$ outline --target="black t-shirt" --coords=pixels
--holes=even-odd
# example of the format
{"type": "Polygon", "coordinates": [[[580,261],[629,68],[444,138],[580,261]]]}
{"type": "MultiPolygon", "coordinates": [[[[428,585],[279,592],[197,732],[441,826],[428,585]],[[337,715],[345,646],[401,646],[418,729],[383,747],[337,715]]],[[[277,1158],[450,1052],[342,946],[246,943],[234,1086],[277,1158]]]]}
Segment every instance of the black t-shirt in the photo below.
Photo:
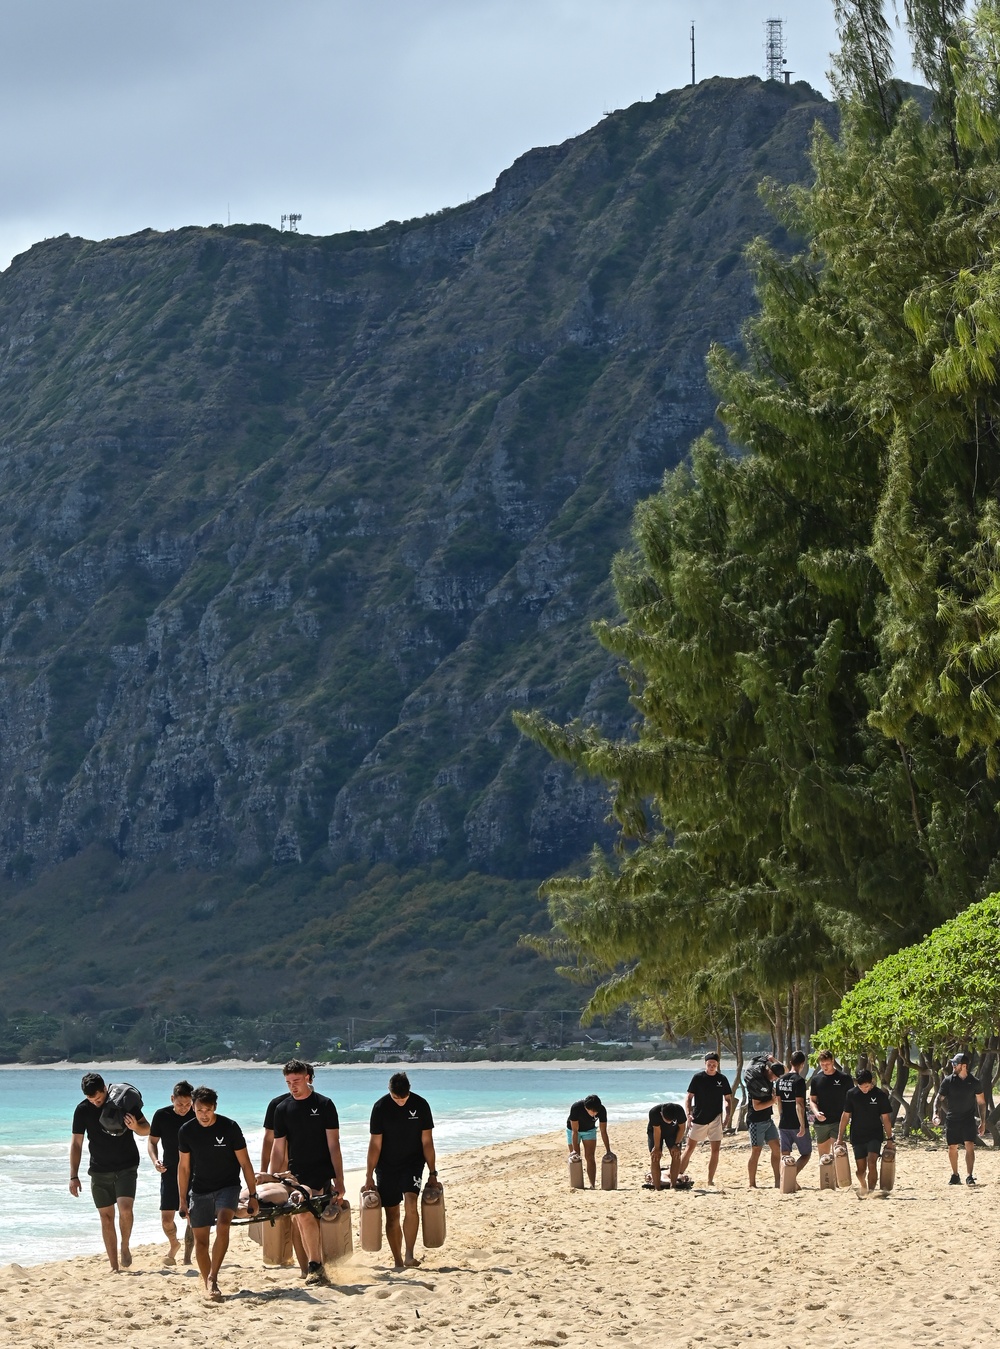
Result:
{"type": "Polygon", "coordinates": [[[584,1101],[580,1100],[572,1104],[566,1124],[567,1129],[571,1129],[575,1120],[579,1132],[586,1132],[596,1128],[599,1123],[607,1123],[607,1109],[602,1105],[598,1110],[596,1118],[589,1113],[585,1106],[584,1101]]]}
{"type": "Polygon", "coordinates": [[[781,1106],[778,1128],[799,1130],[800,1125],[795,1101],[801,1099],[804,1106],[806,1095],[806,1080],[795,1070],[786,1073],[778,1079],[776,1090],[781,1106]]]}
{"type": "Polygon", "coordinates": [[[847,1093],[844,1110],[851,1114],[850,1137],[862,1143],[881,1137],[883,1133],[882,1115],[891,1114],[891,1104],[887,1093],[883,1089],[872,1086],[863,1091],[860,1086],[855,1085],[847,1093]]]}
{"type": "Polygon", "coordinates": [[[206,1194],[238,1184],[241,1176],[241,1169],[235,1152],[246,1148],[246,1142],[239,1124],[225,1116],[217,1115],[213,1126],[203,1126],[195,1117],[184,1123],[178,1133],[178,1152],[190,1155],[190,1188],[193,1193],[206,1194]]]}
{"type": "Polygon", "coordinates": [[[273,1131],[274,1127],[275,1112],[278,1106],[285,1100],[292,1099],[290,1093],[286,1092],[270,1100],[268,1104],[265,1113],[263,1124],[263,1129],[273,1131]]]}
{"type": "Polygon", "coordinates": [[[837,1125],[843,1113],[847,1093],[854,1085],[852,1075],[837,1067],[832,1074],[827,1074],[820,1068],[810,1080],[810,1096],[815,1099],[817,1108],[823,1115],[826,1123],[837,1125]]]}
{"type": "Polygon", "coordinates": [[[161,1161],[170,1169],[176,1169],[178,1162],[178,1135],[180,1127],[189,1120],[195,1118],[193,1108],[183,1115],[178,1115],[172,1106],[159,1108],[153,1115],[149,1134],[161,1141],[161,1161]]]}
{"type": "Polygon", "coordinates": [[[951,1119],[975,1114],[977,1105],[976,1097],[984,1092],[983,1086],[977,1078],[969,1073],[964,1079],[953,1073],[945,1077],[941,1083],[940,1094],[945,1104],[947,1116],[951,1119]]]}
{"type": "Polygon", "coordinates": [[[374,1103],[370,1118],[370,1134],[381,1135],[382,1140],[378,1166],[390,1168],[406,1165],[422,1166],[424,1158],[421,1131],[434,1129],[433,1117],[428,1102],[421,1096],[411,1093],[402,1107],[387,1094],[374,1103]]]}
{"type": "Polygon", "coordinates": [[[723,1112],[725,1098],[733,1093],[728,1078],[720,1072],[710,1074],[703,1070],[694,1075],[688,1085],[688,1093],[693,1094],[693,1106],[692,1110],[693,1122],[701,1125],[710,1124],[723,1112]]]}
{"type": "Polygon", "coordinates": [[[112,1135],[104,1130],[99,1120],[104,1106],[98,1107],[85,1098],[75,1108],[71,1133],[86,1135],[89,1151],[88,1173],[121,1171],[139,1167],[139,1154],[133,1132],[127,1127],[122,1135],[112,1135]]]}
{"type": "Polygon", "coordinates": [[[334,1177],[334,1168],[325,1131],[339,1129],[339,1116],[331,1098],[314,1091],[300,1101],[289,1095],[277,1105],[274,1117],[275,1139],[288,1138],[288,1168],[296,1178],[306,1184],[317,1186],[334,1177]]]}
{"type": "Polygon", "coordinates": [[[661,1132],[661,1147],[668,1149],[677,1146],[686,1123],[686,1116],[682,1106],[672,1103],[654,1106],[649,1112],[647,1130],[647,1137],[652,1148],[655,1138],[654,1129],[658,1126],[661,1132]],[[667,1119],[662,1114],[663,1110],[667,1110],[667,1119]]]}

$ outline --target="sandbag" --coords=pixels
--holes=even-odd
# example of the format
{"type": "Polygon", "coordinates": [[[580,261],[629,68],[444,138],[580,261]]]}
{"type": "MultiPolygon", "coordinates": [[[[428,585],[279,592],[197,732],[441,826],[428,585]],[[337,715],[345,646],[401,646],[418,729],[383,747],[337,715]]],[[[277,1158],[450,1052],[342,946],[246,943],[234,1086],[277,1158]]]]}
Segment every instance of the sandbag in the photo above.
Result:
{"type": "Polygon", "coordinates": [[[852,1188],[853,1178],[846,1144],[837,1144],[834,1149],[836,1175],[838,1186],[842,1188],[852,1188]]]}
{"type": "Polygon", "coordinates": [[[837,1190],[837,1181],[835,1165],[835,1159],[832,1153],[827,1153],[821,1156],[819,1170],[821,1190],[830,1189],[837,1190]]]}
{"type": "Polygon", "coordinates": [[[141,1094],[136,1087],[128,1083],[113,1083],[108,1086],[106,1099],[101,1111],[100,1122],[102,1129],[109,1134],[117,1136],[126,1132],[125,1115],[130,1114],[136,1117],[141,1116],[143,1103],[141,1094]]]}
{"type": "Polygon", "coordinates": [[[780,1189],[782,1193],[794,1193],[798,1190],[797,1177],[797,1170],[795,1158],[790,1155],[781,1156],[780,1176],[780,1189]]]}
{"type": "Polygon", "coordinates": [[[884,1193],[892,1190],[894,1184],[896,1161],[896,1144],[892,1141],[887,1141],[883,1147],[880,1164],[879,1177],[879,1187],[884,1193]]]}
{"type": "Polygon", "coordinates": [[[353,1241],[350,1203],[344,1200],[339,1203],[332,1200],[320,1217],[320,1227],[322,1247],[322,1258],[325,1263],[332,1263],[353,1254],[353,1241]]]}
{"type": "Polygon", "coordinates": [[[425,1186],[421,1199],[421,1229],[423,1245],[427,1248],[437,1248],[444,1244],[446,1232],[445,1204],[443,1186],[430,1182],[425,1186]]]}
{"type": "Polygon", "coordinates": [[[584,1189],[584,1175],[582,1157],[577,1153],[570,1153],[568,1159],[569,1177],[571,1188],[578,1189],[584,1189]]]}
{"type": "Polygon", "coordinates": [[[617,1157],[611,1153],[606,1153],[602,1160],[601,1173],[601,1188],[606,1191],[617,1189],[618,1172],[617,1157]]]}
{"type": "Polygon", "coordinates": [[[360,1240],[362,1249],[367,1252],[378,1252],[382,1245],[382,1205],[377,1189],[371,1189],[362,1189],[360,1196],[360,1240]]]}

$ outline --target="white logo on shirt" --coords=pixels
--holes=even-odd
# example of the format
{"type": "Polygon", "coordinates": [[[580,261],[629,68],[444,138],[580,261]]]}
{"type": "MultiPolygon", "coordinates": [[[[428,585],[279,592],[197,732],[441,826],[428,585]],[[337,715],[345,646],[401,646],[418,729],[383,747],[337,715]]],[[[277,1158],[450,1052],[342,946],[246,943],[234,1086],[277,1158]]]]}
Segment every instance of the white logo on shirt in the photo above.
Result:
{"type": "Polygon", "coordinates": [[[217,1136],[215,1141],[217,1146],[224,1146],[225,1141],[224,1137],[219,1137],[217,1136]]]}
{"type": "Polygon", "coordinates": [[[410,1116],[408,1116],[412,1119],[416,1119],[417,1117],[417,1110],[416,1112],[415,1110],[410,1112],[410,1116]]]}
{"type": "Polygon", "coordinates": [[[318,1116],[318,1108],[315,1108],[311,1110],[311,1116],[316,1117],[318,1116]]]}

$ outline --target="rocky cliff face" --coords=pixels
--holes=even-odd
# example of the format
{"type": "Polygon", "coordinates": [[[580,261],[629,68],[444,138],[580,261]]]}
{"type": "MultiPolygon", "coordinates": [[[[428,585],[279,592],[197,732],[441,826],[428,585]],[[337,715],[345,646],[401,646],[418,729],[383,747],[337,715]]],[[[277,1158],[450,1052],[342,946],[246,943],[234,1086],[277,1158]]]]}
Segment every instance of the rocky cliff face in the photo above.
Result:
{"type": "MultiPolygon", "coordinates": [[[[581,138],[523,155],[480,200],[430,218],[329,238],[277,234],[264,226],[193,228],[94,243],[62,236],[19,256],[0,280],[0,858],[10,897],[90,848],[113,851],[125,889],[150,873],[226,872],[255,887],[290,869],[329,877],[345,866],[441,867],[452,881],[471,871],[523,881],[570,863],[603,834],[604,800],[516,737],[509,711],[528,705],[620,725],[628,713],[618,681],[589,635],[589,619],[613,611],[606,579],[612,553],[626,541],[629,511],[713,418],[702,362],[711,340],[735,343],[753,298],[739,251],[754,234],[773,230],[755,195],[759,178],[802,179],[810,127],[833,112],[811,89],[745,81],[710,81],[610,115],[581,138]]],[[[63,921],[80,918],[69,894],[63,921]]]]}

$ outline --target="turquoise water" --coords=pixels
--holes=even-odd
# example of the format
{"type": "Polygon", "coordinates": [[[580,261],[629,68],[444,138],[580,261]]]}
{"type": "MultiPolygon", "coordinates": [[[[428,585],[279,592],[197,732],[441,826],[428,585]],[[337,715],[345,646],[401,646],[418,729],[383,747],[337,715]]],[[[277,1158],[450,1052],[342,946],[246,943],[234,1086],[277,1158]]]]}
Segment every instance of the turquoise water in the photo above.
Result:
{"type": "MultiPolygon", "coordinates": [[[[68,1194],[68,1150],[72,1112],[81,1098],[79,1068],[10,1071],[1,1076],[5,1089],[0,1099],[0,1265],[15,1262],[24,1265],[102,1251],[98,1222],[86,1184],[80,1199],[68,1194]]],[[[435,1140],[439,1155],[562,1128],[570,1103],[591,1092],[597,1092],[608,1107],[609,1123],[640,1117],[655,1101],[683,1098],[692,1070],[636,1068],[421,1069],[416,1064],[409,1069],[412,1089],[429,1099],[435,1118],[435,1140]]],[[[128,1080],[142,1091],[147,1119],[159,1106],[169,1104],[170,1090],[179,1077],[213,1086],[219,1092],[219,1110],[242,1124],[255,1166],[259,1161],[263,1112],[268,1101],[284,1089],[278,1068],[117,1070],[96,1065],[107,1081],[128,1080]]],[[[315,1088],[337,1103],[345,1167],[350,1170],[364,1167],[370,1106],[386,1090],[390,1069],[319,1069],[315,1088]]],[[[140,1163],[134,1243],[162,1240],[158,1214],[159,1179],[145,1155],[145,1140],[139,1139],[140,1163]]]]}

